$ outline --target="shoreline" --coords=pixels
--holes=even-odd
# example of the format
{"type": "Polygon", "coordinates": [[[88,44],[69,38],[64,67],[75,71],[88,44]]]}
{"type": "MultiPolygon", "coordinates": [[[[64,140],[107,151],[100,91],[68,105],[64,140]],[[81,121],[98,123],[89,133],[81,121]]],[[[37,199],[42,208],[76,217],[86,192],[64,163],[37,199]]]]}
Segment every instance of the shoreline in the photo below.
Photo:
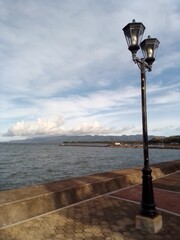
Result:
{"type": "MultiPolygon", "coordinates": [[[[88,143],[64,143],[58,146],[65,147],[102,147],[119,148],[143,148],[143,144],[122,144],[118,145],[105,143],[90,143],[86,142],[88,143]]],[[[165,144],[161,145],[152,145],[150,143],[148,147],[151,149],[173,149],[180,150],[180,145],[165,144]]]]}

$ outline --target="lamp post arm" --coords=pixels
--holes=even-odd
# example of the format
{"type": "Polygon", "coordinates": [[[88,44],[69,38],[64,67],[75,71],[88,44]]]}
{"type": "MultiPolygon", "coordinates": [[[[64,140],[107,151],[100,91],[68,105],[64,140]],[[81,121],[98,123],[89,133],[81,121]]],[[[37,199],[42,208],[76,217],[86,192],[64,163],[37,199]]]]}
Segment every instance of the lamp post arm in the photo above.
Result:
{"type": "Polygon", "coordinates": [[[149,64],[145,62],[144,58],[140,59],[137,57],[135,53],[132,54],[132,59],[135,64],[137,64],[140,69],[142,68],[142,64],[145,68],[146,69],[150,72],[151,70],[152,72],[152,65],[149,65],[149,64]]]}

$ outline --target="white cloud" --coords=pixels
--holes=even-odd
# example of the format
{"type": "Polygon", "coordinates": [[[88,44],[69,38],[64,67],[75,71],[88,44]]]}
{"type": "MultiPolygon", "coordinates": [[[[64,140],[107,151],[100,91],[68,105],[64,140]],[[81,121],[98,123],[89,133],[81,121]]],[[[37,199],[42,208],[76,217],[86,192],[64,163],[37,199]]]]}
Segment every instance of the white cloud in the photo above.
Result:
{"type": "Polygon", "coordinates": [[[17,123],[9,129],[8,129],[7,133],[4,134],[4,136],[34,136],[38,135],[55,134],[63,134],[64,129],[63,126],[64,123],[62,118],[58,117],[60,118],[52,119],[40,119],[40,118],[35,121],[29,122],[31,121],[26,122],[22,121],[17,123]]]}
{"type": "Polygon", "coordinates": [[[151,102],[157,104],[167,104],[169,105],[173,103],[177,103],[177,100],[180,99],[180,92],[174,91],[172,92],[167,92],[164,94],[162,94],[159,96],[154,97],[151,102]]]}
{"type": "Polygon", "coordinates": [[[77,126],[75,126],[75,128],[69,130],[68,132],[72,133],[70,134],[79,135],[84,135],[89,134],[93,135],[98,134],[106,135],[109,134],[113,134],[111,133],[115,134],[117,130],[116,130],[112,128],[107,128],[103,126],[96,121],[95,121],[91,123],[89,123],[85,122],[77,126]]]}
{"type": "MultiPolygon", "coordinates": [[[[101,124],[97,121],[89,122],[79,122],[73,126],[67,126],[62,117],[55,117],[57,118],[45,119],[38,119],[35,121],[29,121],[25,122],[25,121],[18,122],[8,129],[8,130],[4,135],[4,137],[14,137],[12,136],[21,137],[34,137],[42,135],[63,135],[63,134],[67,135],[71,134],[72,135],[99,135],[97,134],[104,135],[117,135],[128,134],[126,135],[133,134],[141,134],[143,129],[134,125],[127,125],[121,128],[117,128],[113,127],[109,128],[101,124]]],[[[176,124],[172,122],[172,125],[169,125],[169,122],[164,121],[160,125],[154,124],[150,124],[149,134],[156,134],[160,135],[161,132],[174,132],[178,130],[174,126],[176,124]]]]}
{"type": "Polygon", "coordinates": [[[63,118],[61,117],[57,118],[51,119],[38,119],[35,121],[31,121],[26,122],[22,121],[23,122],[17,122],[15,125],[8,129],[7,133],[4,134],[5,137],[20,136],[24,136],[28,137],[31,136],[48,135],[52,135],[73,134],[81,135],[88,134],[105,134],[116,133],[116,130],[114,129],[105,128],[105,127],[101,125],[96,121],[89,123],[84,122],[79,124],[73,128],[65,128],[63,118]]]}
{"type": "Polygon", "coordinates": [[[56,118],[46,119],[38,119],[35,121],[24,121],[18,122],[9,128],[7,132],[4,135],[4,137],[11,137],[15,136],[28,137],[32,136],[34,137],[42,135],[64,135],[62,134],[70,135],[68,134],[75,135],[94,135],[99,134],[103,135],[114,134],[112,135],[125,134],[138,133],[142,131],[134,126],[135,125],[126,126],[122,128],[115,128],[111,127],[111,128],[106,127],[98,122],[99,121],[87,122],[83,122],[79,121],[75,126],[66,126],[66,125],[63,118],[61,117],[54,117],[56,118]]]}

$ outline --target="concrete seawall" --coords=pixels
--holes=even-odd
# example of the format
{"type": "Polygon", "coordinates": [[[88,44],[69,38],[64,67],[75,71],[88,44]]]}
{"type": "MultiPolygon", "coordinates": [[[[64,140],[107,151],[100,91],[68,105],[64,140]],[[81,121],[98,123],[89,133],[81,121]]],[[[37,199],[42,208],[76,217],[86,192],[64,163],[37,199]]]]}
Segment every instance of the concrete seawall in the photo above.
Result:
{"type": "MultiPolygon", "coordinates": [[[[106,193],[126,187],[136,184],[140,184],[142,180],[141,167],[132,169],[127,169],[117,170],[110,172],[75,178],[67,180],[60,181],[44,184],[25,187],[17,189],[9,190],[0,192],[0,228],[2,228],[15,223],[52,211],[71,204],[75,203],[106,193]]],[[[180,159],[175,161],[168,162],[152,165],[153,173],[152,171],[153,179],[165,176],[166,175],[180,170],[180,159]]]]}

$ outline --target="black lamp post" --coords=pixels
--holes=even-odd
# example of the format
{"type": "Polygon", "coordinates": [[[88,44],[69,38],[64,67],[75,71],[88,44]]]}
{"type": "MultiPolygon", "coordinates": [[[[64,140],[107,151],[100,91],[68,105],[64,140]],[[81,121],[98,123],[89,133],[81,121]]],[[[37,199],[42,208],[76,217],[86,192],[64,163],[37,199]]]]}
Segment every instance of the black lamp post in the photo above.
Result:
{"type": "Polygon", "coordinates": [[[151,173],[152,171],[149,165],[148,137],[147,124],[146,96],[146,70],[151,71],[152,69],[152,65],[155,60],[156,53],[160,42],[155,38],[151,38],[150,36],[146,39],[141,42],[145,27],[142,23],[135,22],[133,19],[133,22],[126,25],[123,29],[128,46],[128,48],[131,52],[133,61],[137,64],[140,69],[141,73],[141,87],[142,109],[142,115],[143,137],[143,142],[144,162],[144,166],[142,170],[143,175],[142,176],[142,191],[141,214],[142,216],[154,218],[157,215],[155,206],[153,189],[152,178],[151,173]],[[144,58],[139,59],[136,54],[140,47],[143,53],[144,58]]]}

